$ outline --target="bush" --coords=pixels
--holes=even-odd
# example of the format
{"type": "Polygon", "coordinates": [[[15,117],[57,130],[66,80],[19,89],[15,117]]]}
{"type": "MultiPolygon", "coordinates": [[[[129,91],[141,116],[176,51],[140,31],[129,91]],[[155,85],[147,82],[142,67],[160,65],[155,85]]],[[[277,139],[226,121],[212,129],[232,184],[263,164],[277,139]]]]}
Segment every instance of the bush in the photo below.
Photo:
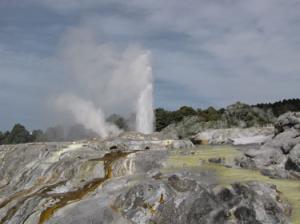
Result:
{"type": "Polygon", "coordinates": [[[161,131],[162,129],[166,127],[173,122],[172,114],[173,113],[162,108],[157,108],[155,111],[155,116],[156,120],[155,125],[156,123],[156,129],[157,131],[161,131]]]}
{"type": "Polygon", "coordinates": [[[23,125],[19,124],[15,124],[13,128],[9,135],[8,137],[7,135],[7,144],[14,144],[23,143],[31,141],[31,137],[30,134],[23,125]]]}

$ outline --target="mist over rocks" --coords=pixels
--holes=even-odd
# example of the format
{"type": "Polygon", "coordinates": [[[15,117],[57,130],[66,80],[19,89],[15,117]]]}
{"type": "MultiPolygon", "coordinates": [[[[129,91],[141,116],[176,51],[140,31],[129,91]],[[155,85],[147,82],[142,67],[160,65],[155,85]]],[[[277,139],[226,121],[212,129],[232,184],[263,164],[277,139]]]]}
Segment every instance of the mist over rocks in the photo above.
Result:
{"type": "Polygon", "coordinates": [[[85,100],[73,95],[62,95],[57,100],[57,105],[59,108],[63,108],[71,112],[77,122],[84,125],[88,129],[95,131],[101,137],[105,138],[112,134],[117,135],[122,131],[115,125],[106,121],[103,111],[99,108],[95,108],[95,106],[91,101],[85,100]]]}

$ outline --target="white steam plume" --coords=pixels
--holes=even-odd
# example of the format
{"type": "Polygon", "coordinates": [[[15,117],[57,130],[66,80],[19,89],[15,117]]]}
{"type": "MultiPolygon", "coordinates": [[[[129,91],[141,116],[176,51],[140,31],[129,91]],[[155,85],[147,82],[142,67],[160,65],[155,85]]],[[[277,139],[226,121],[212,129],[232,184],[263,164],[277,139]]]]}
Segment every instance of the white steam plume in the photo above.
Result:
{"type": "Polygon", "coordinates": [[[71,111],[76,121],[89,128],[97,132],[100,136],[105,137],[115,131],[105,120],[105,115],[115,113],[127,116],[132,113],[136,113],[136,130],[145,133],[151,133],[153,130],[153,91],[152,82],[151,55],[149,51],[135,45],[129,47],[125,49],[119,49],[107,44],[99,43],[93,32],[82,29],[71,29],[64,37],[61,46],[63,59],[62,60],[65,66],[71,88],[67,90],[67,94],[71,92],[73,96],[58,98],[64,103],[58,103],[60,109],[71,111]],[[79,107],[81,112],[77,112],[79,107]],[[88,98],[88,101],[83,100],[88,98]]]}
{"type": "Polygon", "coordinates": [[[97,109],[92,102],[82,99],[73,95],[63,95],[58,98],[56,102],[58,107],[63,108],[71,112],[74,117],[78,123],[84,124],[86,128],[93,130],[102,137],[105,138],[112,134],[117,134],[121,132],[116,126],[105,121],[105,117],[103,113],[100,108],[97,109]]]}

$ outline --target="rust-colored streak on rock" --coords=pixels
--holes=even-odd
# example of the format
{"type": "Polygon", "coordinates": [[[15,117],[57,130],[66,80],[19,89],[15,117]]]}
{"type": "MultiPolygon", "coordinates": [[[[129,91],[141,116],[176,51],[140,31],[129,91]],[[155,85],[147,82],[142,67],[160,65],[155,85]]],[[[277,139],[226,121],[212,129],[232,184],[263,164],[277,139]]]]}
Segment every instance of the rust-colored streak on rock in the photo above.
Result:
{"type": "Polygon", "coordinates": [[[53,216],[56,211],[70,203],[75,202],[80,200],[86,195],[90,192],[92,192],[96,190],[103,182],[111,178],[112,178],[113,174],[112,167],[112,163],[117,160],[130,154],[129,152],[113,152],[105,155],[102,158],[90,160],[92,161],[96,161],[96,160],[105,162],[104,163],[105,175],[105,177],[101,178],[94,179],[94,180],[86,184],[81,188],[77,190],[70,192],[62,193],[51,195],[53,199],[58,200],[58,202],[53,205],[52,206],[47,208],[41,213],[39,221],[39,224],[43,224],[44,223],[53,216]]]}
{"type": "MultiPolygon", "coordinates": [[[[28,198],[26,197],[31,196],[36,193],[42,190],[40,187],[41,186],[44,184],[44,179],[46,179],[45,177],[41,176],[42,177],[38,177],[36,182],[35,185],[30,188],[19,191],[10,196],[9,198],[0,203],[0,209],[4,207],[11,202],[16,199],[25,198],[23,197],[28,198]]],[[[50,184],[52,185],[51,183],[55,183],[57,181],[58,177],[54,175],[52,175],[48,182],[48,186],[50,182],[50,184]]]]}
{"type": "Polygon", "coordinates": [[[20,194],[21,199],[16,198],[20,195],[17,195],[16,197],[12,198],[8,201],[5,201],[5,205],[3,203],[3,207],[7,204],[13,200],[16,199],[16,200],[18,199],[17,203],[7,211],[6,215],[0,220],[0,224],[3,224],[10,220],[18,210],[19,208],[26,200],[35,195],[44,195],[45,193],[50,191],[56,187],[60,185],[65,184],[65,181],[62,181],[55,184],[44,187],[41,188],[37,191],[32,192],[32,190],[28,191],[29,194],[25,195],[24,195],[26,191],[22,191],[17,193],[20,194]],[[22,193],[24,194],[21,194],[22,193]]]}

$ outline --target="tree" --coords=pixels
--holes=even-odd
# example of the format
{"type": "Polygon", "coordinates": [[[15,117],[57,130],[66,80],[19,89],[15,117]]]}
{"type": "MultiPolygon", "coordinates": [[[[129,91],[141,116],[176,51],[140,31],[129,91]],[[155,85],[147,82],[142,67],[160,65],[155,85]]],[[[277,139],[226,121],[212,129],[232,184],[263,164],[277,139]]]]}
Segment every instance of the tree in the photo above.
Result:
{"type": "Polygon", "coordinates": [[[15,124],[8,137],[7,142],[9,144],[14,144],[25,143],[30,141],[30,134],[23,125],[19,124],[15,124]]]}
{"type": "Polygon", "coordinates": [[[0,130],[0,145],[1,145],[4,139],[4,135],[0,130]]]}
{"type": "Polygon", "coordinates": [[[197,113],[192,107],[184,106],[179,109],[180,110],[175,111],[175,121],[177,121],[177,122],[182,120],[184,117],[197,115],[197,113]]]}
{"type": "Polygon", "coordinates": [[[222,116],[221,112],[220,112],[213,107],[211,107],[207,108],[204,112],[206,115],[207,121],[213,121],[220,120],[221,118],[221,114],[222,116]]]}
{"type": "Polygon", "coordinates": [[[9,144],[8,139],[10,135],[10,133],[11,132],[7,131],[3,134],[3,137],[1,141],[1,144],[9,144]]]}
{"type": "Polygon", "coordinates": [[[173,121],[172,119],[171,112],[168,111],[162,108],[157,108],[155,111],[155,116],[156,120],[155,125],[156,123],[156,131],[160,131],[164,128],[168,126],[173,121]]]}
{"type": "Polygon", "coordinates": [[[300,111],[300,99],[287,99],[289,100],[284,99],[284,100],[273,103],[264,103],[255,105],[255,106],[264,110],[267,111],[271,109],[273,113],[276,117],[280,116],[280,115],[289,111],[300,111]]]}

